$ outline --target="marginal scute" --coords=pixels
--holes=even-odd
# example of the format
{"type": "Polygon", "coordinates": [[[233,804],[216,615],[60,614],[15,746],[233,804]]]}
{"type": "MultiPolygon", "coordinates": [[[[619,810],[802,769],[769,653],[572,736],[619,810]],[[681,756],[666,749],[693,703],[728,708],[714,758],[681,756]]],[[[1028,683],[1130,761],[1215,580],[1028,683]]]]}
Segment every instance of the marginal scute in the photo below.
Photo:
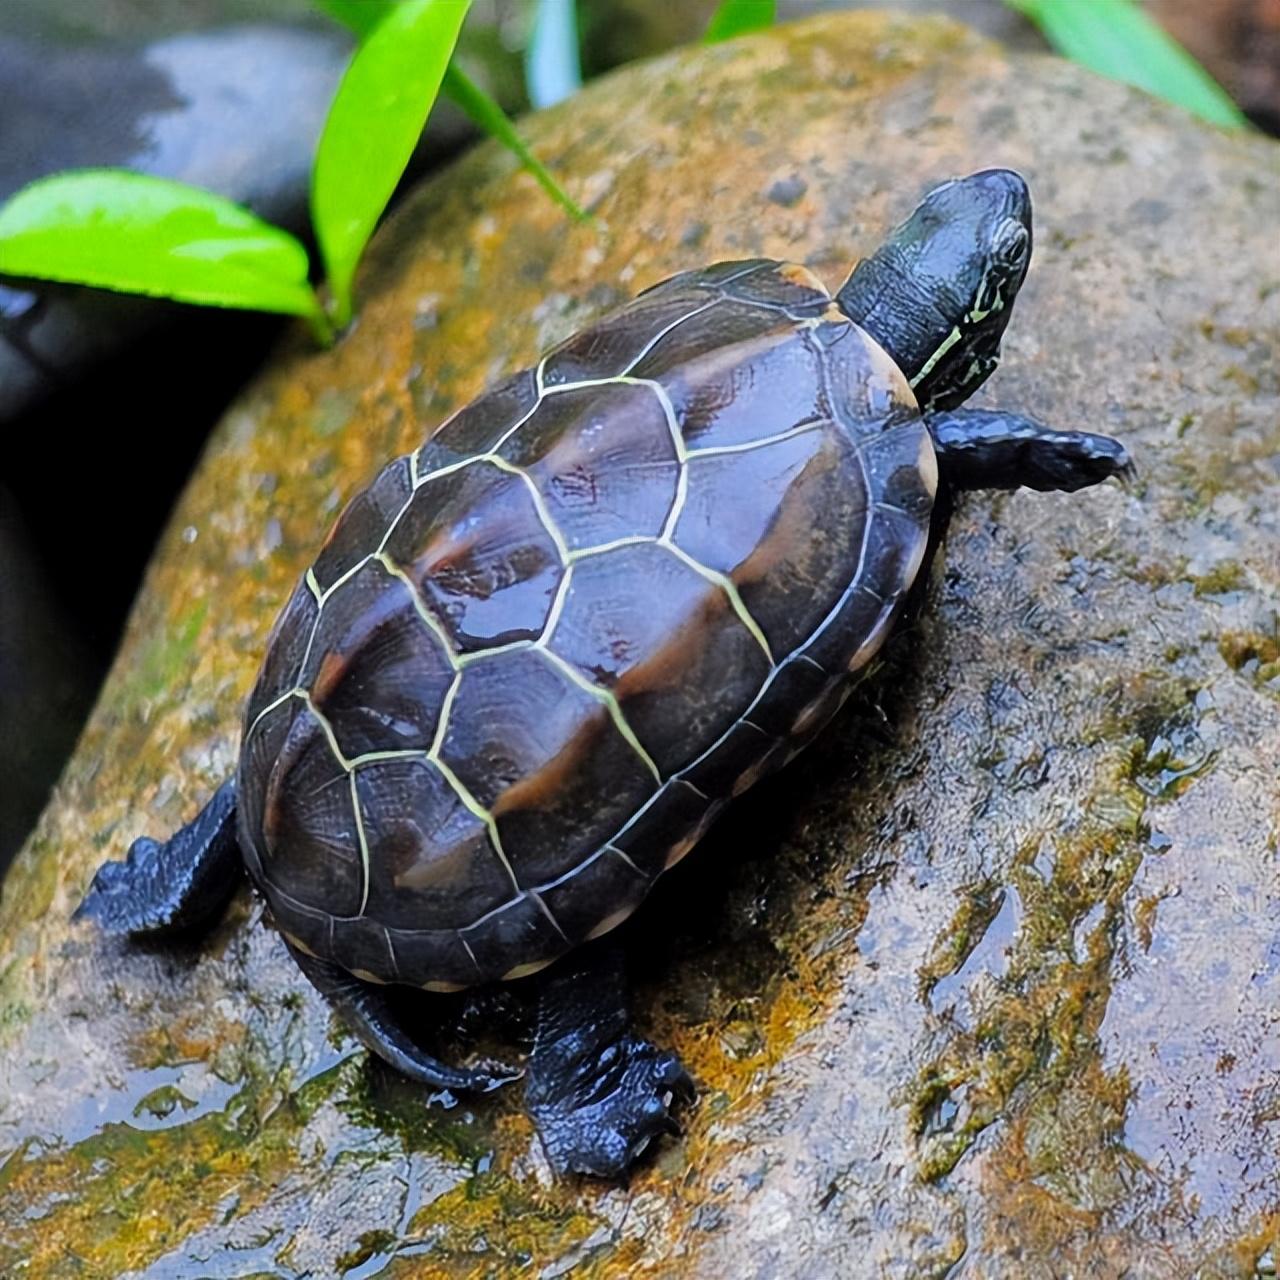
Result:
{"type": "Polygon", "coordinates": [[[848,324],[841,329],[830,330],[824,342],[814,336],[823,351],[827,385],[833,414],[853,439],[865,439],[893,426],[914,421],[922,431],[916,399],[903,374],[879,345],[857,325],[848,324]]]}
{"type": "Polygon", "coordinates": [[[891,616],[901,592],[894,592],[887,599],[862,578],[848,588],[829,617],[828,621],[806,646],[804,652],[830,670],[859,669],[849,667],[850,660],[857,654],[864,660],[858,665],[863,665],[874,655],[863,652],[863,643],[876,627],[880,618],[891,616]]]}
{"type": "Polygon", "coordinates": [[[690,286],[706,291],[718,293],[725,284],[735,280],[740,280],[758,272],[774,270],[778,264],[773,259],[758,258],[752,259],[728,260],[685,271],[649,286],[637,295],[637,301],[668,288],[690,286]]]}
{"type": "MultiPolygon", "coordinates": [[[[332,915],[356,914],[365,888],[358,830],[348,774],[334,755],[320,721],[305,705],[295,716],[277,756],[267,770],[261,829],[256,838],[267,885],[307,907],[332,915]]],[[[314,917],[296,917],[291,928],[319,953],[324,951],[314,917]]],[[[289,913],[275,907],[288,921],[289,913]]]]}
{"type": "Polygon", "coordinates": [[[931,499],[936,499],[939,481],[938,459],[931,437],[927,431],[922,434],[917,457],[917,465],[925,491],[931,499]]]}
{"type": "Polygon", "coordinates": [[[785,737],[792,731],[797,713],[822,697],[835,678],[818,666],[797,656],[792,656],[782,662],[770,680],[767,695],[750,711],[751,724],[776,738],[785,737]]]}
{"type": "Polygon", "coordinates": [[[539,890],[540,897],[570,941],[577,943],[599,935],[619,923],[634,910],[648,893],[652,880],[615,849],[606,846],[564,878],[539,890]]]}
{"type": "Polygon", "coordinates": [[[412,490],[409,459],[401,456],[385,466],[372,483],[352,498],[333,527],[313,567],[314,578],[322,591],[328,591],[337,580],[378,548],[390,527],[405,505],[412,490]]]}
{"type": "Polygon", "coordinates": [[[270,777],[299,714],[305,710],[305,704],[299,696],[285,698],[261,712],[248,723],[242,740],[238,775],[237,820],[242,846],[251,873],[261,875],[266,795],[265,780],[270,777]]]}
{"type": "Polygon", "coordinates": [[[533,369],[525,369],[509,377],[460,410],[438,427],[416,455],[416,470],[419,481],[440,468],[456,465],[493,448],[532,411],[539,397],[536,375],[533,369]]]}
{"type": "Polygon", "coordinates": [[[586,330],[572,336],[546,356],[543,362],[543,386],[550,387],[583,381],[615,377],[628,372],[637,359],[674,329],[716,302],[715,297],[691,283],[678,279],[662,283],[639,297],[627,306],[604,317],[586,330]]]}
{"type": "Polygon", "coordinates": [[[386,555],[403,571],[457,650],[468,652],[538,636],[545,623],[564,568],[562,557],[538,510],[526,479],[489,462],[479,461],[451,474],[427,480],[415,493],[387,543],[386,555]]]}
{"type": "Polygon", "coordinates": [[[267,643],[266,656],[246,709],[244,726],[246,733],[265,708],[297,685],[301,665],[320,608],[305,579],[299,580],[288,602],[276,621],[267,643]]]}
{"type": "Polygon", "coordinates": [[[731,795],[738,778],[764,760],[773,760],[785,745],[780,737],[765,732],[752,721],[739,720],[714,744],[714,748],[682,770],[681,779],[704,795],[723,802],[731,795]]]}
{"type": "Polygon", "coordinates": [[[416,984],[425,976],[421,985],[435,991],[455,991],[482,981],[482,976],[459,931],[454,929],[427,927],[403,930],[388,928],[386,934],[400,981],[416,984]]]}
{"type": "Polygon", "coordinates": [[[641,874],[653,879],[661,873],[673,843],[699,838],[719,811],[722,802],[709,798],[682,777],[666,781],[654,799],[609,840],[609,844],[620,851],[641,874]]]}
{"type": "Polygon", "coordinates": [[[821,314],[831,303],[831,298],[822,283],[808,268],[796,263],[779,263],[770,270],[760,270],[727,283],[723,287],[724,294],[739,301],[763,307],[776,308],[797,320],[821,314]]]}
{"type": "Polygon", "coordinates": [[[908,423],[890,428],[880,435],[867,441],[862,452],[863,461],[873,492],[878,493],[878,503],[898,509],[924,531],[928,528],[936,490],[937,464],[930,436],[916,419],[908,423]]]}
{"type": "Polygon", "coordinates": [[[523,894],[505,907],[488,915],[462,933],[481,973],[486,980],[508,979],[540,968],[563,954],[571,944],[546,910],[532,894],[523,894]]]}

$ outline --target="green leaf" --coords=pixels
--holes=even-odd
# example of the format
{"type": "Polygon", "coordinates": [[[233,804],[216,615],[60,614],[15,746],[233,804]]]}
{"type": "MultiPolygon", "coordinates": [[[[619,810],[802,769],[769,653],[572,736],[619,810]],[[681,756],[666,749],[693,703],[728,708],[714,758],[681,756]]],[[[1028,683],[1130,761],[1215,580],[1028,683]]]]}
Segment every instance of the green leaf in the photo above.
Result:
{"type": "Polygon", "coordinates": [[[351,315],[351,285],[357,262],[412,153],[437,94],[471,0],[403,0],[387,13],[357,50],[342,79],[327,117],[314,162],[311,199],[313,221],[333,294],[335,319],[344,325],[351,315]]]}
{"type": "Polygon", "coordinates": [[[770,26],[774,23],[776,16],[776,0],[722,0],[709,21],[703,39],[705,43],[715,43],[770,26]]]}
{"type": "Polygon", "coordinates": [[[208,305],[279,312],[316,318],[322,316],[317,298],[307,282],[308,258],[303,245],[288,233],[265,222],[246,209],[219,196],[179,182],[116,169],[71,170],[30,183],[0,208],[0,274],[75,283],[208,305]]]}
{"type": "Polygon", "coordinates": [[[1025,15],[1039,27],[1051,45],[1063,55],[1099,73],[1140,88],[1172,102],[1218,125],[1244,128],[1248,122],[1223,89],[1191,55],[1130,0],[1005,0],[1006,4],[1025,15]]]}
{"type": "MultiPolygon", "coordinates": [[[[454,62],[449,63],[441,88],[476,124],[484,132],[509,149],[553,200],[577,220],[589,220],[589,216],[563,189],[527,145],[499,103],[454,62]]],[[[314,0],[319,6],[362,38],[393,8],[396,0],[314,0]]]]}
{"type": "Polygon", "coordinates": [[[577,220],[587,220],[588,215],[560,186],[533,153],[495,100],[453,63],[446,73],[443,89],[480,128],[506,146],[552,198],[577,220]]]}

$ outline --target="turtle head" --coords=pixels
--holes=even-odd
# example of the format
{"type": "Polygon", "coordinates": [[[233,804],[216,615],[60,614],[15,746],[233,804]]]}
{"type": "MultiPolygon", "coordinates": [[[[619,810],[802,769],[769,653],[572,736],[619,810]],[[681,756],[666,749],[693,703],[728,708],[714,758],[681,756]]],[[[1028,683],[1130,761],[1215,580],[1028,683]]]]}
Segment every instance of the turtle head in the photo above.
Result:
{"type": "Polygon", "coordinates": [[[1007,169],[990,169],[944,183],[930,191],[916,209],[872,256],[861,261],[836,297],[841,310],[877,340],[904,373],[924,410],[953,408],[967,399],[996,368],[1002,336],[1029,263],[1032,241],[1030,193],[1022,177],[1007,169]]]}

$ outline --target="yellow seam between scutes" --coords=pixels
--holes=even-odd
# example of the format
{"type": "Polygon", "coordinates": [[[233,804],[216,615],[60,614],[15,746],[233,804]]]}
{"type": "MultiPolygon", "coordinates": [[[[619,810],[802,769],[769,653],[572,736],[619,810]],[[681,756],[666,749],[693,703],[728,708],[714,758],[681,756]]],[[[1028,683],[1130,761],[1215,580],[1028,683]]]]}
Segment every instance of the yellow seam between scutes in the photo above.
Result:
{"type": "Polygon", "coordinates": [[[726,576],[698,561],[673,542],[662,538],[658,544],[665,547],[708,581],[720,587],[726,593],[735,612],[761,648],[772,667],[775,663],[769,644],[762,630],[742,600],[736,585],[726,576]]]}
{"type": "Polygon", "coordinates": [[[442,645],[447,660],[452,668],[456,671],[459,665],[452,641],[443,626],[422,598],[417,586],[406,572],[385,553],[380,551],[375,556],[376,560],[388,573],[402,582],[408,591],[415,610],[442,645]]]}

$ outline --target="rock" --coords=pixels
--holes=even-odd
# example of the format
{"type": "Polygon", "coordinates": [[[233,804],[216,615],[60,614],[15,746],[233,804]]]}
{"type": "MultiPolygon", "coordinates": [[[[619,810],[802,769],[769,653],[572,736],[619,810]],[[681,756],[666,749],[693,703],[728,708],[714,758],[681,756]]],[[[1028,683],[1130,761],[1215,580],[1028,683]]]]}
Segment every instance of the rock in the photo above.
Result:
{"type": "MultiPolygon", "coordinates": [[[[914,16],[942,13],[961,21],[971,28],[1012,48],[1041,51],[1049,47],[1033,23],[1002,0],[895,0],[895,9],[914,16]]],[[[873,10],[880,6],[876,0],[778,0],[777,11],[779,19],[790,19],[842,10],[873,10]]]]}
{"type": "MultiPolygon", "coordinates": [[[[1263,1275],[1276,1262],[1277,1162],[1280,690],[1278,519],[1280,276],[1272,236],[1280,173],[1275,143],[1206,129],[1175,109],[1056,60],[1011,56],[949,22],[858,14],[826,18],[627,69],[525,126],[597,220],[568,224],[499,149],[486,145],[414,194],[382,233],[361,280],[358,322],[333,352],[314,352],[300,335],[225,418],[157,553],[110,681],[53,802],[8,878],[0,923],[0,1272],[32,1276],[446,1274],[953,1277],[1263,1275]],[[886,668],[805,760],[745,801],[663,887],[630,929],[642,1025],[681,1053],[702,1087],[685,1131],[624,1187],[545,1180],[518,1097],[501,1095],[441,1111],[367,1058],[330,1020],[247,895],[210,940],[177,951],[119,947],[67,921],[95,866],[141,832],[163,833],[191,814],[233,766],[239,712],[274,614],[344,498],[461,402],[622,296],[693,263],[763,253],[802,259],[832,283],[939,177],[993,163],[1023,169],[1038,200],[1037,252],[998,373],[981,399],[1123,436],[1139,461],[1142,486],[1069,496],[979,495],[961,503],[922,618],[891,646],[886,668]],[[807,187],[792,205],[766,195],[795,173],[807,187]]],[[[422,1004],[425,1035],[454,1016],[444,1000],[422,1004]]]]}

